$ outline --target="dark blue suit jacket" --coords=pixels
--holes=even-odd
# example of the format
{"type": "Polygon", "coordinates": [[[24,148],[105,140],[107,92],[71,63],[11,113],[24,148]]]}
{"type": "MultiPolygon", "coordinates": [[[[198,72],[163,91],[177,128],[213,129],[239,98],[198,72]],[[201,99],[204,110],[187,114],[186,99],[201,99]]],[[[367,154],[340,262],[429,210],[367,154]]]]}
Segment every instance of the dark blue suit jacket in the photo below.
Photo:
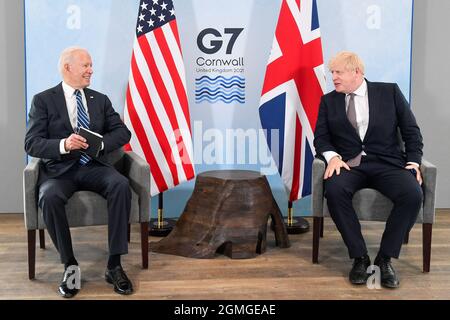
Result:
{"type": "MultiPolygon", "coordinates": [[[[29,113],[29,117],[28,126],[25,138],[25,151],[32,157],[42,158],[39,183],[62,174],[72,167],[79,160],[81,153],[78,151],[73,151],[65,155],[60,155],[60,140],[69,137],[74,131],[70,122],[63,89],[61,83],[55,87],[34,96],[29,113]]],[[[119,114],[115,112],[109,99],[106,95],[87,88],[84,91],[87,101],[90,120],[90,130],[103,135],[104,148],[101,153],[98,161],[107,164],[102,160],[102,156],[125,145],[131,139],[131,134],[120,118],[119,114]]]]}
{"type": "Polygon", "coordinates": [[[368,154],[377,156],[380,160],[385,161],[400,167],[405,167],[406,162],[412,162],[421,163],[423,146],[421,133],[414,116],[407,102],[396,83],[374,83],[367,81],[369,106],[369,123],[367,132],[362,142],[359,135],[349,121],[346,114],[345,94],[334,91],[323,96],[321,100],[318,118],[315,130],[314,146],[317,154],[321,155],[324,151],[334,151],[341,155],[344,161],[354,158],[363,150],[368,154]],[[405,144],[405,148],[403,152],[398,136],[398,128],[405,144]]]}

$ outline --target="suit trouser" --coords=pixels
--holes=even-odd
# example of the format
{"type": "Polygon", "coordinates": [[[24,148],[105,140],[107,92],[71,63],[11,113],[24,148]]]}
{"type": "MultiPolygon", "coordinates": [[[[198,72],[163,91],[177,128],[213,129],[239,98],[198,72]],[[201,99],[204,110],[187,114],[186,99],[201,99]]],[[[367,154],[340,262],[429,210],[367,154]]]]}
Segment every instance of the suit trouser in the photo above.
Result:
{"type": "Polygon", "coordinates": [[[380,246],[379,253],[388,257],[398,258],[404,238],[414,225],[423,200],[422,190],[414,175],[410,171],[379,160],[376,156],[363,156],[361,163],[358,167],[353,168],[349,171],[341,167],[340,175],[333,174],[331,178],[325,180],[325,194],[331,217],[335,223],[348,249],[350,258],[360,257],[368,253],[361,231],[361,226],[352,204],[353,195],[362,188],[374,188],[391,200],[394,205],[386,223],[380,246]]]}
{"type": "Polygon", "coordinates": [[[74,192],[82,190],[95,192],[103,196],[107,201],[108,215],[108,242],[110,255],[119,255],[128,253],[127,228],[129,219],[131,203],[131,193],[128,180],[112,167],[102,165],[94,160],[83,166],[77,163],[65,173],[59,177],[47,180],[40,185],[39,190],[39,206],[42,210],[44,219],[50,236],[60,255],[62,263],[67,263],[70,258],[74,257],[70,231],[65,209],[66,204],[74,192]]]}

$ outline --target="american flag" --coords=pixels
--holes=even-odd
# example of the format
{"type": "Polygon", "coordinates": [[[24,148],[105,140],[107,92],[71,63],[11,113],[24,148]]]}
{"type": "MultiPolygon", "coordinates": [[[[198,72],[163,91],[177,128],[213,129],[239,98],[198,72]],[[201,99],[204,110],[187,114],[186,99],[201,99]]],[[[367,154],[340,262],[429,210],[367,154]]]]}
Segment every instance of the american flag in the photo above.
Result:
{"type": "Polygon", "coordinates": [[[136,31],[136,37],[134,42],[124,116],[124,121],[133,133],[129,146],[132,150],[148,161],[150,166],[151,176],[151,196],[156,195],[194,177],[193,152],[192,141],[184,67],[174,8],[172,0],[144,0],[140,2],[136,31]]]}
{"type": "Polygon", "coordinates": [[[325,90],[325,81],[322,49],[316,0],[283,0],[280,13],[271,54],[266,71],[259,111],[262,127],[267,130],[267,141],[291,202],[311,194],[311,182],[312,162],[314,157],[313,140],[313,134],[317,119],[320,100],[325,90]],[[275,154],[278,150],[272,150],[271,145],[272,138],[270,129],[279,130],[279,154],[275,154]]]}

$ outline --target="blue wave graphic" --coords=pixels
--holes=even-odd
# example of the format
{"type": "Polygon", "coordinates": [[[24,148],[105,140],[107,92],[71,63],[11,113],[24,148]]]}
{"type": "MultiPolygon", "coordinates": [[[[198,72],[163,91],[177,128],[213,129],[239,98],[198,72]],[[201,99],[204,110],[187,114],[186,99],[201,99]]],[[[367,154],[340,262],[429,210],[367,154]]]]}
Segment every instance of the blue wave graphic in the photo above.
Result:
{"type": "Polygon", "coordinates": [[[215,103],[219,101],[221,101],[227,104],[230,104],[234,102],[234,101],[238,102],[242,104],[246,102],[241,100],[240,100],[236,98],[228,99],[224,99],[220,97],[218,98],[212,99],[204,97],[205,98],[197,99],[196,98],[196,102],[199,103],[205,101],[207,101],[211,103],[215,103]]]}
{"type": "Polygon", "coordinates": [[[208,76],[202,76],[196,80],[196,86],[195,97],[197,103],[207,101],[211,103],[215,103],[219,101],[229,104],[235,102],[241,103],[241,104],[245,103],[245,78],[237,76],[233,76],[228,78],[223,76],[210,77],[208,76]]]}
{"type": "Polygon", "coordinates": [[[209,80],[214,81],[218,79],[223,79],[228,81],[231,80],[236,79],[245,81],[246,80],[242,77],[236,76],[230,77],[232,78],[227,78],[223,76],[218,76],[214,78],[212,78],[208,76],[203,76],[200,78],[196,79],[196,81],[200,81],[204,79],[208,79],[209,80]]]}
{"type": "Polygon", "coordinates": [[[209,87],[202,87],[195,90],[195,92],[196,94],[204,92],[206,92],[210,94],[214,94],[218,92],[229,93],[234,92],[245,95],[245,90],[240,88],[231,89],[219,88],[212,89],[209,87]]]}
{"type": "Polygon", "coordinates": [[[205,94],[196,94],[196,98],[200,98],[205,97],[210,98],[210,97],[214,99],[220,97],[224,98],[225,99],[237,98],[240,99],[245,100],[245,96],[243,96],[236,94],[225,95],[225,94],[219,92],[213,95],[205,94]]]}
{"type": "Polygon", "coordinates": [[[206,77],[208,76],[204,76],[196,80],[196,85],[207,83],[208,84],[219,84],[217,83],[229,85],[232,84],[237,83],[241,85],[245,85],[245,79],[237,76],[234,76],[230,78],[226,78],[222,76],[219,76],[214,78],[206,77]]]}
{"type": "Polygon", "coordinates": [[[235,87],[242,88],[240,89],[245,89],[245,84],[234,83],[232,84],[225,84],[207,85],[200,85],[202,86],[196,85],[197,89],[206,88],[216,89],[217,88],[225,88],[229,89],[235,87]]]}
{"type": "Polygon", "coordinates": [[[217,82],[215,83],[204,81],[200,83],[195,83],[196,86],[207,86],[211,87],[218,86],[232,86],[234,85],[243,87],[242,86],[246,87],[245,86],[245,82],[217,82]]]}

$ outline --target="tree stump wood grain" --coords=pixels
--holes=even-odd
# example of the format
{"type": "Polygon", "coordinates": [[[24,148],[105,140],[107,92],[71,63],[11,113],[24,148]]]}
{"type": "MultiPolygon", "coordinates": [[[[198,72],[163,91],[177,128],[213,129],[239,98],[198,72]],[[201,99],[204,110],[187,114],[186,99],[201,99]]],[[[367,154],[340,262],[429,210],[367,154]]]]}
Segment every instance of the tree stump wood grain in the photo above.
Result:
{"type": "Polygon", "coordinates": [[[232,258],[251,258],[266,251],[267,219],[271,216],[274,223],[274,229],[276,245],[282,248],[290,247],[287,231],[279,207],[274,199],[266,177],[257,172],[237,170],[207,171],[198,175],[193,193],[175,227],[169,235],[158,242],[150,242],[150,251],[196,258],[213,258],[216,253],[222,253],[232,258]]]}

